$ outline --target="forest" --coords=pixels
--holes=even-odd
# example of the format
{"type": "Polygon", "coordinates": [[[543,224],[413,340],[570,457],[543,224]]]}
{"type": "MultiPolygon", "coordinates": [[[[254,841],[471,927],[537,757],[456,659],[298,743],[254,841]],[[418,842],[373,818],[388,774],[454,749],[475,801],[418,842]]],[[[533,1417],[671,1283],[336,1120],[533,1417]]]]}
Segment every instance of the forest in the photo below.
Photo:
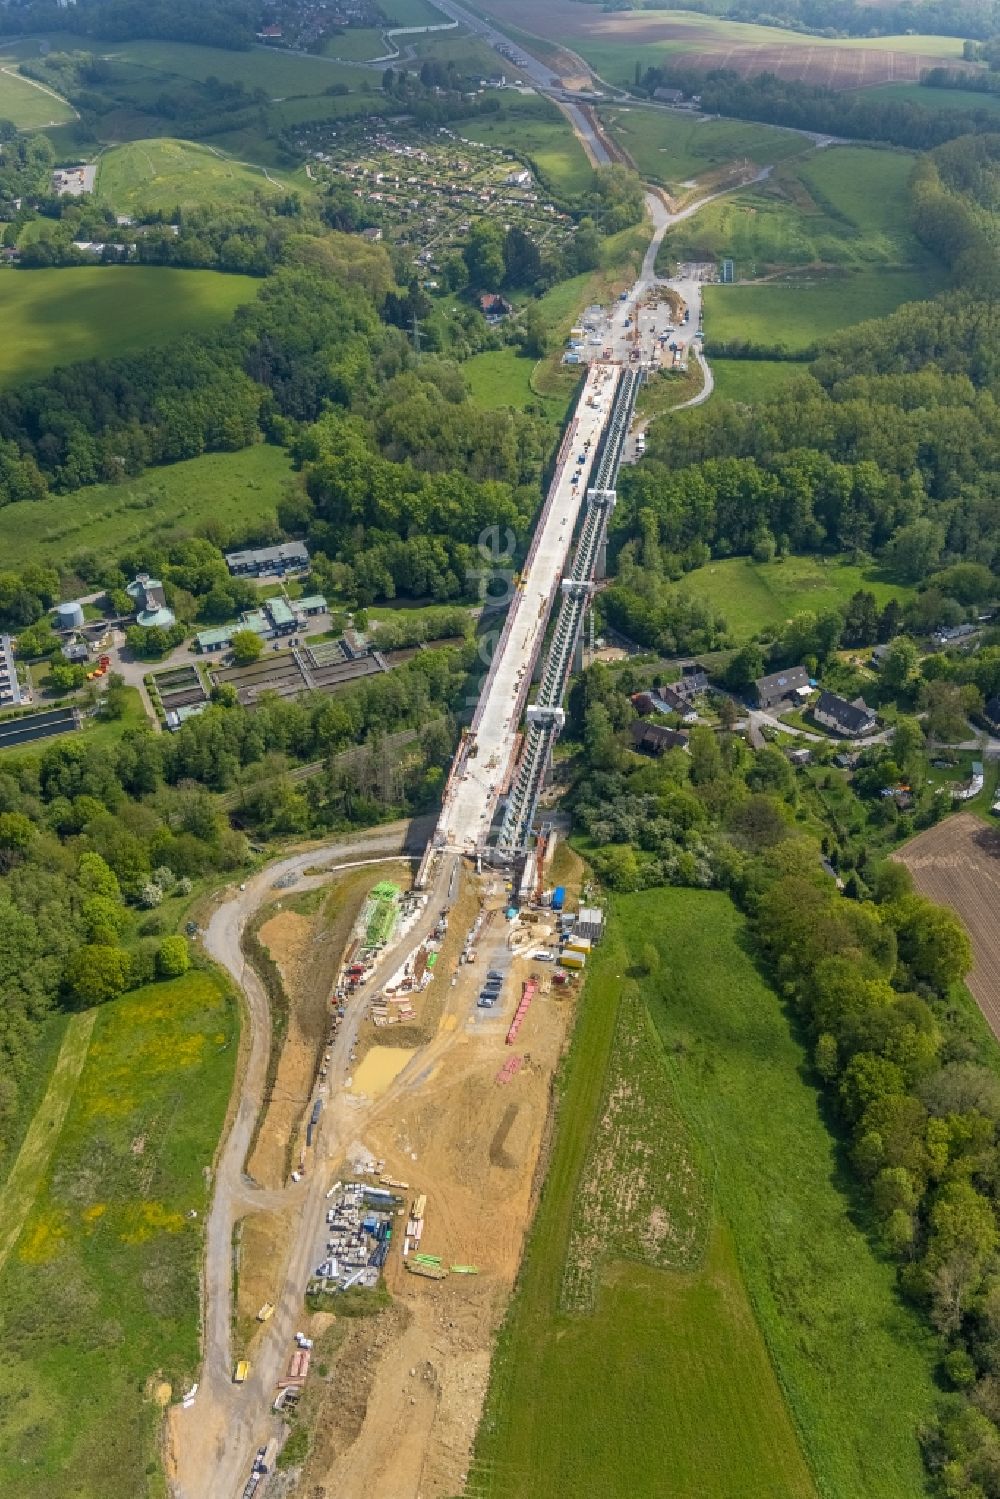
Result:
{"type": "Polygon", "coordinates": [[[668,62],[644,70],[636,68],[635,91],[651,96],[658,87],[676,88],[697,97],[704,112],[860,140],[881,141],[924,152],[962,135],[995,129],[996,114],[986,106],[965,109],[931,109],[915,103],[866,98],[863,91],[852,95],[828,87],[766,73],[747,78],[728,68],[699,70],[668,62]]]}

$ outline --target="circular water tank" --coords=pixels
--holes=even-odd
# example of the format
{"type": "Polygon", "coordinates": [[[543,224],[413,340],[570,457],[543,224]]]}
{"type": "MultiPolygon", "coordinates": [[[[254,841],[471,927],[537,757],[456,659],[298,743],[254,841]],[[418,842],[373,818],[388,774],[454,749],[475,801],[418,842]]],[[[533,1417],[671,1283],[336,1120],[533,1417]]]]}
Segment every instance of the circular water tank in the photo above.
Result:
{"type": "Polygon", "coordinates": [[[84,624],[84,612],[83,607],[78,601],[71,601],[58,604],[55,609],[56,623],[56,628],[60,630],[79,629],[84,624]]]}

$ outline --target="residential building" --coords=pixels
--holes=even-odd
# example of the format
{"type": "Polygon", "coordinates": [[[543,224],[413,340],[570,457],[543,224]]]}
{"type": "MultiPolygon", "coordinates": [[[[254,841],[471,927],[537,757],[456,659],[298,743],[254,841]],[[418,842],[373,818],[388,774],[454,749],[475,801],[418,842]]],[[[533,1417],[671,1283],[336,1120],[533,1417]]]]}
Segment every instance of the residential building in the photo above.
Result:
{"type": "Polygon", "coordinates": [[[770,710],[784,706],[798,705],[809,696],[811,689],[810,679],[805,666],[797,666],[761,677],[755,684],[758,707],[763,710],[770,710]]]}
{"type": "Polygon", "coordinates": [[[498,293],[483,293],[479,299],[480,309],[488,323],[496,323],[510,314],[513,309],[510,303],[498,293]]]}
{"type": "Polygon", "coordinates": [[[639,752],[658,757],[671,748],[686,748],[688,741],[688,734],[664,726],[641,721],[631,724],[631,734],[634,748],[639,752]]]}
{"type": "Polygon", "coordinates": [[[276,546],[238,551],[226,554],[225,559],[230,572],[234,576],[247,575],[251,576],[284,575],[289,572],[308,569],[309,555],[306,545],[301,542],[288,542],[276,546]]]}
{"type": "Polygon", "coordinates": [[[823,691],[812,713],[817,722],[841,736],[853,738],[863,737],[873,732],[877,726],[877,716],[861,697],[849,701],[832,692],[823,691]]]}

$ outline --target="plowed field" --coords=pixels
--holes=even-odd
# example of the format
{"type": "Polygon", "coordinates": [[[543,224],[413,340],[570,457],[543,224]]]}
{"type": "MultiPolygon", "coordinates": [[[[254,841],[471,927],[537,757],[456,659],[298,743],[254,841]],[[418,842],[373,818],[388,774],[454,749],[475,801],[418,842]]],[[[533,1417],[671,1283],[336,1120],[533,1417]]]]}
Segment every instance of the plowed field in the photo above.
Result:
{"type": "Polygon", "coordinates": [[[966,982],[994,1034],[1000,1039],[1000,929],[997,918],[1000,907],[1000,828],[989,826],[967,812],[945,820],[914,839],[895,857],[908,866],[921,893],[956,912],[967,926],[973,946],[974,967],[966,982]]]}
{"type": "MultiPolygon", "coordinates": [[[[942,63],[962,69],[961,48],[954,39],[914,36],[855,38],[842,43],[771,27],[740,23],[686,12],[645,10],[609,11],[574,0],[547,0],[543,7],[534,0],[491,0],[489,11],[499,22],[573,50],[600,74],[620,83],[638,60],[645,66],[668,60],[689,68],[730,68],[748,77],[766,72],[842,89],[918,80],[923,72],[942,63]]],[[[558,71],[563,59],[546,52],[546,59],[558,71]]]]}

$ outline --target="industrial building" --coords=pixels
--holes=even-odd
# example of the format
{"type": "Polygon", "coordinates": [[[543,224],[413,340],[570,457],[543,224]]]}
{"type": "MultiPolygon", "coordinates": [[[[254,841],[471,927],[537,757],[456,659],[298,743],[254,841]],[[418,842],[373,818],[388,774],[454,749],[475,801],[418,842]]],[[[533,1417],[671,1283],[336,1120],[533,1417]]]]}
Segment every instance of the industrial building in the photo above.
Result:
{"type": "Polygon", "coordinates": [[[22,700],[15,667],[12,640],[8,634],[0,635],[0,709],[19,706],[22,700]]]}
{"type": "Polygon", "coordinates": [[[225,555],[226,565],[233,576],[283,576],[288,573],[307,569],[309,565],[309,554],[306,545],[301,542],[288,542],[276,546],[232,552],[225,555]]]}
{"type": "Polygon", "coordinates": [[[175,616],[166,603],[163,582],[141,572],[133,581],[126,586],[126,591],[135,603],[137,624],[147,628],[170,628],[175,622],[175,616]]]}
{"type": "Polygon", "coordinates": [[[282,597],[265,600],[260,609],[245,612],[238,620],[199,632],[195,637],[195,649],[202,653],[227,650],[234,634],[241,630],[252,630],[265,639],[291,634],[301,626],[304,618],[325,612],[327,605],[324,596],[314,595],[300,601],[289,601],[282,597]]]}

